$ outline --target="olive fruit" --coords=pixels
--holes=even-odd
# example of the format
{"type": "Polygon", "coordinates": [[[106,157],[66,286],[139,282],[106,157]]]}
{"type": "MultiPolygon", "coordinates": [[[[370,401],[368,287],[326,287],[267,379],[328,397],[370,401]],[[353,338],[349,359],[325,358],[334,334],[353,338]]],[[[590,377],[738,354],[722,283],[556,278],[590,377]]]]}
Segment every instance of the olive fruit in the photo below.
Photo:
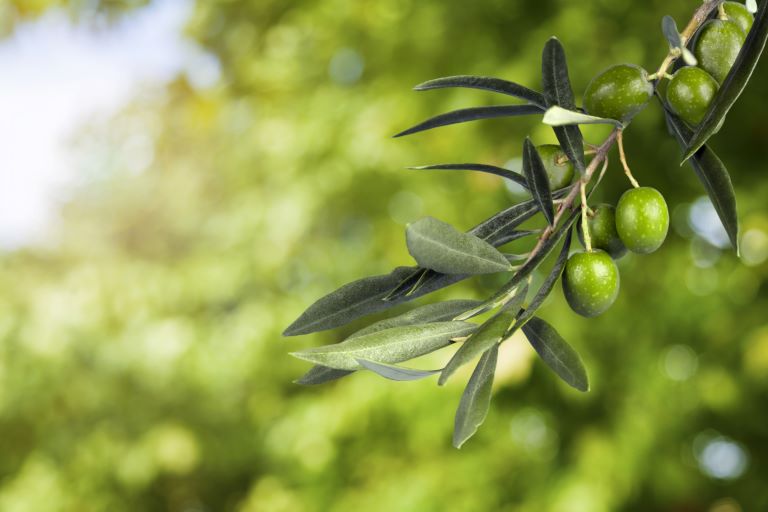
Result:
{"type": "Polygon", "coordinates": [[[670,106],[677,115],[690,126],[694,127],[701,123],[719,87],[718,82],[708,73],[699,67],[683,67],[675,73],[668,86],[666,94],[670,106]]]}
{"type": "MultiPolygon", "coordinates": [[[[618,259],[625,255],[627,250],[620,238],[616,229],[615,218],[615,209],[612,205],[606,204],[599,204],[593,208],[592,214],[588,215],[587,222],[592,248],[602,250],[606,252],[614,259],[618,259]]],[[[582,229],[582,224],[578,221],[577,232],[582,245],[585,245],[584,235],[582,229]]]]}
{"type": "Polygon", "coordinates": [[[666,238],[669,226],[669,214],[666,202],[658,190],[648,187],[641,187],[628,190],[622,195],[616,207],[616,228],[619,235],[626,248],[633,252],[644,254],[651,253],[660,247],[666,238]]]}
{"type": "Polygon", "coordinates": [[[616,300],[620,284],[619,272],[612,258],[606,252],[599,250],[589,252],[579,252],[572,254],[566,264],[563,276],[563,288],[566,299],[570,307],[578,314],[587,317],[595,317],[607,310],[616,300]]]}
{"type": "Polygon", "coordinates": [[[723,6],[728,19],[738,24],[745,34],[749,32],[754,22],[754,18],[744,4],[732,1],[723,2],[723,6]]]}
{"type": "Polygon", "coordinates": [[[698,65],[710,74],[721,84],[728,74],[737,57],[746,37],[744,32],[736,22],[716,19],[706,22],[700,30],[695,45],[694,53],[698,61],[698,65]]]}
{"type": "Polygon", "coordinates": [[[594,116],[627,122],[644,107],[653,94],[653,86],[648,78],[648,73],[641,67],[628,64],[621,64],[609,68],[601,73],[592,80],[585,91],[584,104],[587,113],[594,116]]]}
{"type": "Polygon", "coordinates": [[[555,190],[566,187],[572,181],[574,173],[574,167],[559,145],[541,145],[536,148],[543,161],[550,183],[552,189],[555,190]]]}

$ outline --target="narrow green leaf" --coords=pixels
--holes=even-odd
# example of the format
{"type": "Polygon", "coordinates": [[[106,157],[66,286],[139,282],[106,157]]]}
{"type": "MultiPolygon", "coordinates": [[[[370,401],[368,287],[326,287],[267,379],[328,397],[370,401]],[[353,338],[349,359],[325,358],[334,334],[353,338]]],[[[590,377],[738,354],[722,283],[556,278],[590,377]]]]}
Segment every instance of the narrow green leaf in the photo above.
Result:
{"type": "Polygon", "coordinates": [[[528,286],[521,286],[516,293],[498,312],[479,327],[468,339],[464,341],[443,370],[438,381],[438,385],[444,385],[450,377],[461,367],[474,359],[502,340],[506,332],[514,321],[527,295],[528,286]]]}
{"type": "Polygon", "coordinates": [[[574,97],[569,77],[567,63],[564,48],[557,38],[553,37],[547,41],[543,52],[542,63],[542,80],[544,96],[547,102],[547,107],[557,105],[570,110],[575,110],[576,106],[574,101],[574,97]]]}
{"type": "Polygon", "coordinates": [[[336,380],[354,373],[354,371],[348,370],[340,370],[320,365],[315,365],[306,373],[300,378],[293,382],[297,384],[306,385],[317,385],[336,380]]]}
{"type": "Polygon", "coordinates": [[[551,227],[554,223],[554,209],[548,175],[543,162],[537,150],[529,138],[525,138],[523,153],[523,172],[528,183],[533,197],[551,227]]]}
{"type": "MultiPolygon", "coordinates": [[[[737,211],[735,194],[729,174],[724,164],[709,146],[703,144],[689,161],[697,176],[704,187],[724,227],[735,250],[739,255],[739,223],[737,211]]],[[[667,121],[682,149],[686,148],[692,136],[691,132],[685,125],[671,110],[663,99],[657,95],[664,108],[667,121]]]]}
{"type": "Polygon", "coordinates": [[[580,173],[584,173],[586,168],[584,152],[584,139],[579,127],[575,125],[553,127],[553,130],[559,143],[566,155],[580,173]]]}
{"type": "Polygon", "coordinates": [[[398,366],[376,362],[358,358],[357,361],[362,367],[371,371],[385,378],[396,381],[412,381],[425,378],[440,372],[442,370],[421,370],[406,368],[398,366]]]}
{"type": "Polygon", "coordinates": [[[571,110],[568,110],[558,106],[553,106],[546,111],[543,118],[543,123],[552,126],[561,126],[591,124],[607,124],[622,127],[622,123],[617,120],[592,116],[571,110]]]}
{"type": "Polygon", "coordinates": [[[503,255],[487,242],[471,234],[458,231],[450,225],[431,217],[427,217],[409,225],[406,230],[406,240],[409,252],[421,267],[427,268],[446,274],[470,275],[502,272],[510,269],[510,265],[503,255]]]}
{"type": "Polygon", "coordinates": [[[364,278],[345,285],[315,302],[296,320],[283,332],[283,336],[295,336],[334,328],[345,324],[361,316],[385,310],[395,304],[381,300],[404,279],[413,272],[413,268],[399,267],[389,274],[364,278]]]}
{"type": "Polygon", "coordinates": [[[526,309],[520,312],[513,327],[505,334],[505,338],[515,332],[531,318],[541,306],[549,295],[559,279],[567,262],[571,244],[572,230],[568,228],[568,232],[559,255],[549,274],[526,309]]]}
{"type": "Polygon", "coordinates": [[[499,93],[526,100],[533,104],[543,108],[545,107],[545,100],[542,94],[516,83],[497,78],[479,76],[460,75],[431,80],[418,85],[413,89],[421,91],[444,88],[453,88],[455,87],[479,89],[499,93]]]}
{"type": "Polygon", "coordinates": [[[451,300],[426,305],[419,307],[395,317],[379,321],[368,326],[352,334],[348,339],[370,334],[391,328],[425,323],[451,321],[461,314],[478,306],[483,302],[476,300],[451,300]]]}
{"type": "Polygon", "coordinates": [[[467,336],[477,328],[476,324],[464,322],[435,322],[418,325],[396,327],[366,335],[353,338],[337,344],[323,346],[292,353],[294,357],[325,366],[342,370],[356,370],[360,368],[357,358],[386,363],[395,363],[405,361],[437,350],[450,344],[452,339],[467,336]]]}
{"type": "Polygon", "coordinates": [[[471,437],[475,434],[480,425],[484,422],[490,406],[492,387],[498,356],[498,345],[493,345],[480,359],[463,393],[456,413],[453,440],[453,447],[460,448],[471,437]]]}
{"type": "Polygon", "coordinates": [[[662,31],[669,44],[671,49],[678,48],[682,48],[682,43],[675,19],[668,15],[665,15],[662,20],[662,31]]]}
{"type": "MultiPolygon", "coordinates": [[[[546,44],[542,56],[542,81],[547,107],[559,106],[569,110],[577,110],[568,73],[567,62],[564,49],[559,41],[555,38],[551,38],[546,44]]],[[[563,150],[579,171],[583,173],[585,169],[584,146],[583,136],[577,125],[553,127],[556,136],[563,150]]]]}
{"type": "Polygon", "coordinates": [[[444,126],[478,120],[495,118],[542,114],[542,109],[534,105],[506,105],[504,106],[498,106],[476,107],[457,110],[431,118],[426,121],[395,135],[394,137],[400,137],[444,126]]]}
{"type": "Polygon", "coordinates": [[[417,170],[467,170],[483,172],[499,176],[519,184],[527,189],[529,185],[523,176],[513,171],[495,166],[483,164],[469,163],[459,163],[457,164],[440,164],[424,166],[411,167],[408,169],[417,170]]]}
{"type": "Polygon", "coordinates": [[[752,27],[733,66],[715,96],[704,118],[691,137],[684,152],[683,163],[691,158],[709,139],[716,131],[747,85],[753,73],[768,40],[768,5],[764,2],[762,7],[757,13],[752,27]]]}
{"type": "Polygon", "coordinates": [[[538,207],[535,200],[531,199],[510,207],[496,214],[482,223],[470,230],[469,233],[482,239],[492,245],[497,246],[503,245],[505,241],[514,230],[524,222],[533,217],[538,211],[538,207]]]}
{"type": "Polygon", "coordinates": [[[589,385],[586,370],[578,354],[557,332],[550,324],[537,317],[532,317],[522,328],[524,333],[533,347],[545,363],[562,379],[568,384],[578,390],[584,392],[588,391],[589,385]]]}

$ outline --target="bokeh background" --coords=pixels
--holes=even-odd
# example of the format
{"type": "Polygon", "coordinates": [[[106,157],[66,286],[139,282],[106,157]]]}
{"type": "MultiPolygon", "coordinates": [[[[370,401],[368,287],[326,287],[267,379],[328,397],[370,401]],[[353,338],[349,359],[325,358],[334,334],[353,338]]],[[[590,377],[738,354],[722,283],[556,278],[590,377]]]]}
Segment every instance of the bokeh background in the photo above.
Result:
{"type": "MultiPolygon", "coordinates": [[[[412,85],[433,77],[457,74],[496,75],[539,88],[540,51],[547,38],[556,34],[566,47],[577,97],[595,73],[613,63],[633,62],[654,70],[668,49],[659,29],[664,13],[683,24],[700,1],[458,0],[159,0],[151,1],[3,0],[0,4],[0,244],[0,511],[241,511],[245,512],[380,511],[634,511],[731,512],[768,510],[768,222],[766,162],[768,65],[764,61],[713,145],[733,173],[743,228],[743,258],[736,259],[691,169],[678,166],[679,154],[656,105],[638,117],[626,135],[630,160],[641,183],[662,189],[673,211],[673,228],[665,247],[653,255],[621,259],[622,293],[614,308],[598,319],[585,320],[569,312],[558,287],[542,312],[583,356],[593,385],[586,395],[570,389],[538,361],[523,337],[508,342],[501,353],[491,411],[483,428],[459,451],[450,446],[453,417],[468,372],[439,389],[433,380],[400,384],[362,373],[316,388],[292,384],[309,366],[287,355],[292,350],[338,341],[363,323],[300,338],[282,339],[280,333],[311,301],[349,281],[411,262],[404,245],[404,224],[429,214],[467,229],[515,199],[500,178],[462,173],[416,173],[403,167],[454,160],[514,165],[526,134],[540,144],[555,140],[536,118],[483,121],[394,140],[390,135],[443,110],[509,101],[477,90],[412,92],[412,85]]],[[[499,280],[477,279],[444,290],[440,298],[484,298],[499,280]]],[[[615,158],[599,199],[614,202],[627,185],[615,158]]],[[[451,355],[443,351],[420,363],[431,368],[451,355]]],[[[586,129],[588,139],[597,143],[605,131],[586,129]]]]}

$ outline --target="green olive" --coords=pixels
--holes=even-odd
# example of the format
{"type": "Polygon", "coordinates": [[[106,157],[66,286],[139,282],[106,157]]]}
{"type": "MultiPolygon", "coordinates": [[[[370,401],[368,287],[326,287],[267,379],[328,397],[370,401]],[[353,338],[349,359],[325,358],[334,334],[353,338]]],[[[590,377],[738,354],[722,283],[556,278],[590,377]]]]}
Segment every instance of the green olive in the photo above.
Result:
{"type": "Polygon", "coordinates": [[[708,73],[699,67],[683,67],[675,73],[668,86],[666,94],[670,106],[677,115],[690,126],[694,127],[701,123],[719,87],[718,82],[708,73]]]}
{"type": "Polygon", "coordinates": [[[566,265],[563,277],[563,288],[566,299],[571,308],[580,315],[587,317],[595,317],[606,311],[615,301],[618,295],[620,284],[619,272],[612,258],[605,252],[598,250],[590,252],[578,252],[571,255],[566,265]]]}
{"type": "Polygon", "coordinates": [[[648,73],[641,67],[628,64],[623,64],[611,67],[601,73],[592,80],[585,91],[584,104],[586,111],[591,115],[604,118],[615,119],[626,123],[646,105],[653,93],[653,86],[648,78],[648,73]]]}
{"type": "Polygon", "coordinates": [[[555,190],[563,188],[570,184],[573,178],[574,172],[574,167],[559,145],[539,145],[537,149],[543,161],[550,183],[552,189],[555,190]]]}
{"type": "MultiPolygon", "coordinates": [[[[627,250],[620,238],[616,229],[615,218],[615,209],[612,205],[606,204],[600,204],[592,208],[592,214],[587,217],[587,223],[592,247],[606,252],[614,259],[618,259],[625,255],[627,250]]],[[[577,232],[582,245],[585,245],[584,236],[581,222],[577,221],[578,223],[577,232]]]]}
{"type": "Polygon", "coordinates": [[[738,24],[745,34],[749,33],[754,21],[754,16],[749,11],[744,4],[732,1],[726,1],[723,5],[726,14],[729,20],[733,21],[738,24]]]}
{"type": "Polygon", "coordinates": [[[721,85],[734,63],[745,40],[745,33],[735,21],[719,20],[707,21],[699,31],[695,45],[694,53],[698,61],[699,66],[713,76],[721,85]]]}
{"type": "Polygon", "coordinates": [[[629,190],[622,195],[616,207],[616,229],[624,245],[632,252],[644,254],[651,253],[660,247],[666,238],[669,226],[669,214],[666,202],[658,190],[648,187],[640,187],[629,190]]]}

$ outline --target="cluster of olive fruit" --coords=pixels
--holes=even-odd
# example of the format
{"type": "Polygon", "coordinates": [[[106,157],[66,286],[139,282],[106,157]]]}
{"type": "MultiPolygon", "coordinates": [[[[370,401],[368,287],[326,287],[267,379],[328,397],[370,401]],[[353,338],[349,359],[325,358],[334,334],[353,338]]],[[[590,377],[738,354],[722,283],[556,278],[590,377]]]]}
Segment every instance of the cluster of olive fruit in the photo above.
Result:
{"type": "MultiPolygon", "coordinates": [[[[576,252],[569,257],[563,273],[563,290],[568,303],[575,312],[586,317],[594,317],[604,312],[611,306],[618,296],[620,281],[618,269],[614,261],[625,255],[628,250],[640,254],[648,254],[659,248],[665,240],[669,226],[669,212],[664,198],[656,189],[648,187],[637,187],[625,192],[615,207],[608,204],[597,205],[587,214],[587,227],[591,244],[590,250],[576,252]]],[[[558,145],[544,145],[537,148],[541,156],[553,188],[563,188],[573,179],[574,168],[558,145]]],[[[578,234],[582,244],[586,247],[585,236],[579,223],[578,234]]]]}
{"type": "Polygon", "coordinates": [[[719,87],[724,81],[735,61],[753,23],[753,16],[742,3],[728,1],[723,4],[724,19],[715,19],[708,21],[699,29],[694,41],[694,54],[698,62],[698,66],[688,66],[680,68],[672,77],[667,90],[667,100],[673,111],[684,121],[693,127],[701,123],[719,87]]]}
{"type": "MultiPolygon", "coordinates": [[[[684,122],[693,127],[701,123],[720,85],[728,74],[736,59],[754,20],[746,6],[737,2],[729,1],[721,4],[724,17],[706,21],[694,36],[693,49],[698,65],[681,67],[671,78],[667,91],[667,99],[671,108],[684,122]]],[[[647,104],[654,92],[654,86],[647,72],[641,67],[629,64],[622,64],[611,67],[594,78],[587,88],[584,99],[585,110],[592,115],[627,122],[647,104]]]]}

